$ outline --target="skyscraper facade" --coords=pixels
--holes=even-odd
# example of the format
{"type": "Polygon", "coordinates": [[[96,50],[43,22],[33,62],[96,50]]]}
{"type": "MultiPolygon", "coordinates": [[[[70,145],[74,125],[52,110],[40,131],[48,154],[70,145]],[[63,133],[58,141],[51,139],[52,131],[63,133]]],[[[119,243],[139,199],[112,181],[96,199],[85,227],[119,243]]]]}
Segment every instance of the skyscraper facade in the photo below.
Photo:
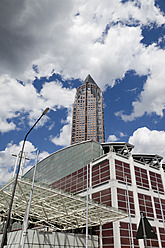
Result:
{"type": "Polygon", "coordinates": [[[89,74],[83,83],[77,90],[73,106],[72,128],[71,139],[71,144],[73,144],[88,140],[92,140],[100,142],[104,142],[104,123],[103,100],[103,94],[101,90],[96,83],[89,74]]]}

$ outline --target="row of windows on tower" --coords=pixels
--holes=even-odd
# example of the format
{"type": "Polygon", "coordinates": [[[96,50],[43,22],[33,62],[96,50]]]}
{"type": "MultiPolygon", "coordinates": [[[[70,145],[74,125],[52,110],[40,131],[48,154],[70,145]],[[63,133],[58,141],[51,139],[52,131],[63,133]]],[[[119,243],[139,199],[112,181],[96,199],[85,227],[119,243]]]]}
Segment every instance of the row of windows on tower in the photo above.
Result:
{"type": "Polygon", "coordinates": [[[79,142],[81,142],[83,138],[84,140],[88,139],[93,139],[97,141],[104,141],[104,130],[103,111],[103,103],[102,92],[92,78],[88,74],[88,76],[81,86],[77,89],[76,97],[75,98],[73,111],[72,130],[72,143],[73,145],[74,141],[79,142]],[[84,138],[85,135],[85,139],[84,138]]]}
{"type": "MultiPolygon", "coordinates": [[[[88,103],[87,106],[88,109],[92,108],[96,108],[96,105],[93,103],[88,103]]],[[[81,111],[84,107],[84,105],[80,104],[79,103],[75,109],[74,107],[74,111],[76,111],[76,109],[81,109],[81,111]]]]}

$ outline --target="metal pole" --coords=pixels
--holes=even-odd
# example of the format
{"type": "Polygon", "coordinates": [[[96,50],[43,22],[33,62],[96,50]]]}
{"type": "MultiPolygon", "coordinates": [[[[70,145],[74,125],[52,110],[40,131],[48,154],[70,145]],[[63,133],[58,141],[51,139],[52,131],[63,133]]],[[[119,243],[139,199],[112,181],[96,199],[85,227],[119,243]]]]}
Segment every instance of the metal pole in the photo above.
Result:
{"type": "MultiPolygon", "coordinates": [[[[21,170],[19,174],[20,177],[22,177],[23,173],[24,166],[25,164],[25,160],[31,160],[27,158],[25,152],[24,155],[22,158],[23,158],[23,162],[20,164],[22,165],[20,169],[21,170]]],[[[20,153],[19,151],[18,155],[14,154],[11,155],[16,157],[16,161],[15,166],[13,173],[13,177],[15,177],[17,167],[20,156],[21,151],[20,153]]]]}
{"type": "Polygon", "coordinates": [[[100,241],[100,248],[103,248],[103,244],[102,235],[102,225],[100,223],[100,227],[99,230],[100,228],[100,233],[99,237],[100,241]]]}
{"type": "Polygon", "coordinates": [[[21,153],[20,159],[18,167],[16,176],[13,189],[12,194],[11,200],[10,202],[8,214],[7,219],[4,230],[2,238],[1,248],[5,247],[3,246],[6,245],[7,245],[7,229],[9,228],[10,220],[11,211],[14,197],[17,183],[18,176],[19,174],[20,166],[22,158],[22,156],[23,152],[26,139],[27,136],[25,136],[25,138],[23,142],[21,153]]]}
{"type": "Polygon", "coordinates": [[[132,248],[134,248],[134,244],[133,235],[132,227],[131,214],[130,207],[129,196],[128,187],[127,180],[127,176],[125,176],[126,184],[127,198],[127,204],[128,202],[127,206],[128,204],[129,218],[129,222],[131,234],[131,240],[132,248]]]}
{"type": "Polygon", "coordinates": [[[11,154],[13,155],[11,156],[16,156],[17,157],[16,160],[14,169],[13,174],[13,178],[15,176],[18,163],[20,154],[20,153],[19,151],[18,155],[11,154]]]}
{"type": "Polygon", "coordinates": [[[147,248],[147,240],[146,237],[147,239],[146,233],[144,221],[144,215],[142,211],[141,216],[142,220],[143,234],[145,246],[145,248],[147,248]]]}
{"type": "Polygon", "coordinates": [[[21,165],[19,176],[20,177],[22,177],[25,164],[26,157],[26,153],[24,151],[23,155],[23,159],[21,165]]]}
{"type": "Polygon", "coordinates": [[[159,201],[161,212],[163,223],[164,229],[165,231],[165,223],[163,211],[162,205],[159,192],[158,183],[157,185],[157,189],[159,201]]]}
{"type": "Polygon", "coordinates": [[[16,187],[19,174],[21,163],[22,158],[25,144],[25,142],[27,138],[27,137],[32,130],[43,116],[44,115],[48,112],[49,108],[46,108],[45,110],[39,118],[28,132],[25,136],[24,138],[21,152],[20,157],[19,163],[16,176],[13,189],[12,195],[10,203],[9,208],[7,219],[4,230],[2,238],[1,248],[5,247],[3,246],[6,245],[7,245],[7,229],[9,228],[11,212],[12,208],[12,206],[14,198],[16,187]]]}
{"type": "Polygon", "coordinates": [[[38,161],[39,150],[37,151],[36,164],[35,162],[33,177],[31,189],[29,201],[25,214],[22,233],[20,244],[20,248],[24,248],[26,236],[27,236],[28,221],[30,210],[31,203],[32,199],[34,184],[35,177],[36,171],[36,169],[38,161]]]}
{"type": "Polygon", "coordinates": [[[87,165],[87,183],[86,198],[86,248],[88,248],[88,163],[87,165]]]}

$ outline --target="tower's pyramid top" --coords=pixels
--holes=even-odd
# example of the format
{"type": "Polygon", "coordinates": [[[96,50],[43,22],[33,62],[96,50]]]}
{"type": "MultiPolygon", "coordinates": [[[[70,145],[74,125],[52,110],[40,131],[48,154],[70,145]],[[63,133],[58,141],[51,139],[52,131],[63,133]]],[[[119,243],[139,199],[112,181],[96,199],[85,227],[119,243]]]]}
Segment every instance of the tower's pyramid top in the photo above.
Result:
{"type": "Polygon", "coordinates": [[[90,83],[97,85],[95,81],[93,79],[89,73],[88,75],[83,83],[83,84],[90,83]]]}

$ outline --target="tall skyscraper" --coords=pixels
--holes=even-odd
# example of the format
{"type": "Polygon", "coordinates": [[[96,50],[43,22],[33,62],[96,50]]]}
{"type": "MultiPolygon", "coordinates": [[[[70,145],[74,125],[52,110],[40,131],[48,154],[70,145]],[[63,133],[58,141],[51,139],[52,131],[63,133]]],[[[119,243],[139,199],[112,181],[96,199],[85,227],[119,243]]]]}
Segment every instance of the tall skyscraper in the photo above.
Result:
{"type": "Polygon", "coordinates": [[[74,103],[73,106],[72,129],[71,140],[71,144],[73,144],[88,140],[92,140],[100,142],[104,142],[105,141],[104,134],[104,123],[103,100],[103,95],[101,90],[89,74],[83,83],[77,90],[74,103]]]}

